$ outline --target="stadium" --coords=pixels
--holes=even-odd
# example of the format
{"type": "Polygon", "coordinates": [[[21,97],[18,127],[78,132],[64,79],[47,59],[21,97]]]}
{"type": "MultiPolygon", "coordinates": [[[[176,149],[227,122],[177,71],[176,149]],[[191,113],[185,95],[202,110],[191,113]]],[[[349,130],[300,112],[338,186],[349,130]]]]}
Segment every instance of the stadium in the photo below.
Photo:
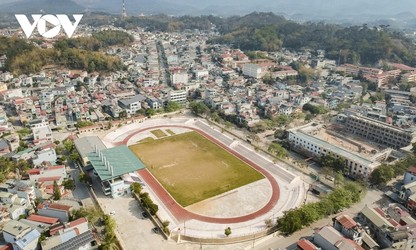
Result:
{"type": "Polygon", "coordinates": [[[223,238],[224,226],[231,226],[233,230],[233,237],[243,236],[267,230],[264,220],[270,219],[274,220],[285,211],[299,205],[303,202],[307,187],[299,177],[274,163],[264,155],[255,151],[252,146],[229,135],[199,119],[180,118],[154,119],[121,127],[103,136],[100,142],[89,136],[81,137],[82,145],[90,144],[79,151],[86,166],[94,169],[94,175],[100,180],[102,192],[115,199],[129,194],[129,185],[134,182],[140,182],[144,187],[144,191],[149,193],[152,199],[159,207],[158,217],[171,223],[169,227],[173,237],[189,240],[200,238],[223,238]]]}

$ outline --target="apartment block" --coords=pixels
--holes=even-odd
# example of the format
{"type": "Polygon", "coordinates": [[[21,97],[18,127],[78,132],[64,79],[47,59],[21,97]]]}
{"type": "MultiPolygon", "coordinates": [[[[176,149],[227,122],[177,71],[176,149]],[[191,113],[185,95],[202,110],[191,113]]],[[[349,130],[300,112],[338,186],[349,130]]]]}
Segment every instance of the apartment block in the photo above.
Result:
{"type": "Polygon", "coordinates": [[[168,101],[172,102],[176,102],[182,104],[186,103],[188,92],[184,90],[179,90],[175,91],[170,91],[168,95],[168,101]]]}
{"type": "Polygon", "coordinates": [[[351,115],[347,117],[345,126],[347,131],[352,134],[354,134],[375,142],[395,149],[402,148],[408,146],[412,143],[414,136],[412,132],[396,127],[390,125],[386,123],[380,121],[365,117],[356,115],[351,115]]]}
{"type": "Polygon", "coordinates": [[[344,137],[329,129],[325,129],[323,125],[311,125],[309,124],[305,126],[288,130],[289,134],[288,138],[292,149],[300,153],[310,157],[319,158],[325,155],[331,155],[336,158],[343,158],[345,161],[345,173],[346,173],[353,177],[361,176],[365,178],[368,178],[371,172],[380,165],[380,161],[387,159],[392,150],[386,150],[378,151],[378,149],[371,146],[371,144],[367,144],[363,141],[355,141],[346,137],[344,137]]]}

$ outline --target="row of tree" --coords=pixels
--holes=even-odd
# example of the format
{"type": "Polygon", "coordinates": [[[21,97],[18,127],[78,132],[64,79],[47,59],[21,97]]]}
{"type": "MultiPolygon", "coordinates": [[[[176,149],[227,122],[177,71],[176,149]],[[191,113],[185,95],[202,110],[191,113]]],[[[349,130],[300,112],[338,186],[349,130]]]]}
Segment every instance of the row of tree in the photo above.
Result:
{"type": "Polygon", "coordinates": [[[140,200],[142,204],[145,208],[147,208],[150,213],[150,214],[154,216],[158,211],[158,205],[153,202],[147,192],[142,192],[142,187],[138,182],[131,184],[130,189],[131,191],[140,197],[140,200]]]}
{"type": "Polygon", "coordinates": [[[298,208],[287,211],[285,213],[282,217],[277,220],[277,226],[281,233],[288,235],[300,230],[316,221],[334,214],[360,201],[364,195],[365,189],[363,186],[355,182],[346,182],[343,186],[335,189],[329,194],[325,196],[322,200],[318,202],[305,204],[298,208]]]}
{"type": "Polygon", "coordinates": [[[370,175],[370,176],[369,180],[371,184],[381,186],[385,185],[390,181],[398,176],[405,174],[409,167],[410,166],[415,166],[416,164],[416,157],[415,155],[411,155],[404,159],[397,162],[393,164],[383,164],[374,170],[370,175]]]}

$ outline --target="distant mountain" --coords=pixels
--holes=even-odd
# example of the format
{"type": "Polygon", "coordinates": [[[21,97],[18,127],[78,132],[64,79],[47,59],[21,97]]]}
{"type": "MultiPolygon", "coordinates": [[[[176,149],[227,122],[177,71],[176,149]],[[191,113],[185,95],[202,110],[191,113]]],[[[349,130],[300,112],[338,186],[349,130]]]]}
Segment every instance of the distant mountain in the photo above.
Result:
{"type": "Polygon", "coordinates": [[[0,13],[27,14],[44,13],[61,14],[65,14],[70,13],[68,14],[80,13],[85,11],[85,7],[70,0],[21,0],[2,4],[0,4],[0,13]]]}
{"type": "MultiPolygon", "coordinates": [[[[256,11],[261,12],[272,12],[281,14],[290,19],[301,21],[327,21],[339,23],[356,24],[371,22],[377,20],[387,20],[391,18],[399,20],[411,20],[412,15],[416,15],[416,0],[347,0],[272,0],[162,0],[125,0],[126,7],[128,15],[136,16],[140,14],[162,14],[178,16],[185,15],[218,15],[222,16],[243,15],[256,11]]],[[[0,0],[0,12],[7,12],[11,13],[22,12],[28,13],[41,10],[52,13],[71,13],[83,11],[102,12],[107,12],[113,14],[120,14],[122,11],[122,0],[0,0]]]]}

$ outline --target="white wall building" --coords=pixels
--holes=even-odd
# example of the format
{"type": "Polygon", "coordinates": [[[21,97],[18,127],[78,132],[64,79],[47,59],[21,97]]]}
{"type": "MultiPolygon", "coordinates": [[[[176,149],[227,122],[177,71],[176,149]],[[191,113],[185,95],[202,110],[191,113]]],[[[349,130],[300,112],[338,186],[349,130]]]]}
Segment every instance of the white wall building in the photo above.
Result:
{"type": "Polygon", "coordinates": [[[168,101],[172,102],[176,102],[182,104],[186,103],[187,97],[188,94],[186,90],[177,90],[175,91],[173,90],[168,93],[168,101]]]}
{"type": "Polygon", "coordinates": [[[242,71],[243,75],[255,78],[257,79],[263,77],[264,73],[261,66],[254,64],[248,63],[243,66],[242,71]]]}
{"type": "Polygon", "coordinates": [[[183,73],[173,73],[171,76],[172,85],[173,84],[180,84],[180,83],[184,84],[188,83],[188,74],[185,72],[181,72],[183,73]]]}
{"type": "Polygon", "coordinates": [[[376,161],[369,159],[362,157],[364,156],[359,155],[347,150],[331,144],[321,139],[308,134],[299,130],[289,130],[289,141],[291,146],[294,150],[306,152],[310,155],[315,155],[313,156],[320,157],[329,154],[337,158],[341,157],[345,159],[346,163],[346,168],[351,176],[357,176],[361,175],[365,178],[368,178],[371,172],[381,164],[376,161]]]}

